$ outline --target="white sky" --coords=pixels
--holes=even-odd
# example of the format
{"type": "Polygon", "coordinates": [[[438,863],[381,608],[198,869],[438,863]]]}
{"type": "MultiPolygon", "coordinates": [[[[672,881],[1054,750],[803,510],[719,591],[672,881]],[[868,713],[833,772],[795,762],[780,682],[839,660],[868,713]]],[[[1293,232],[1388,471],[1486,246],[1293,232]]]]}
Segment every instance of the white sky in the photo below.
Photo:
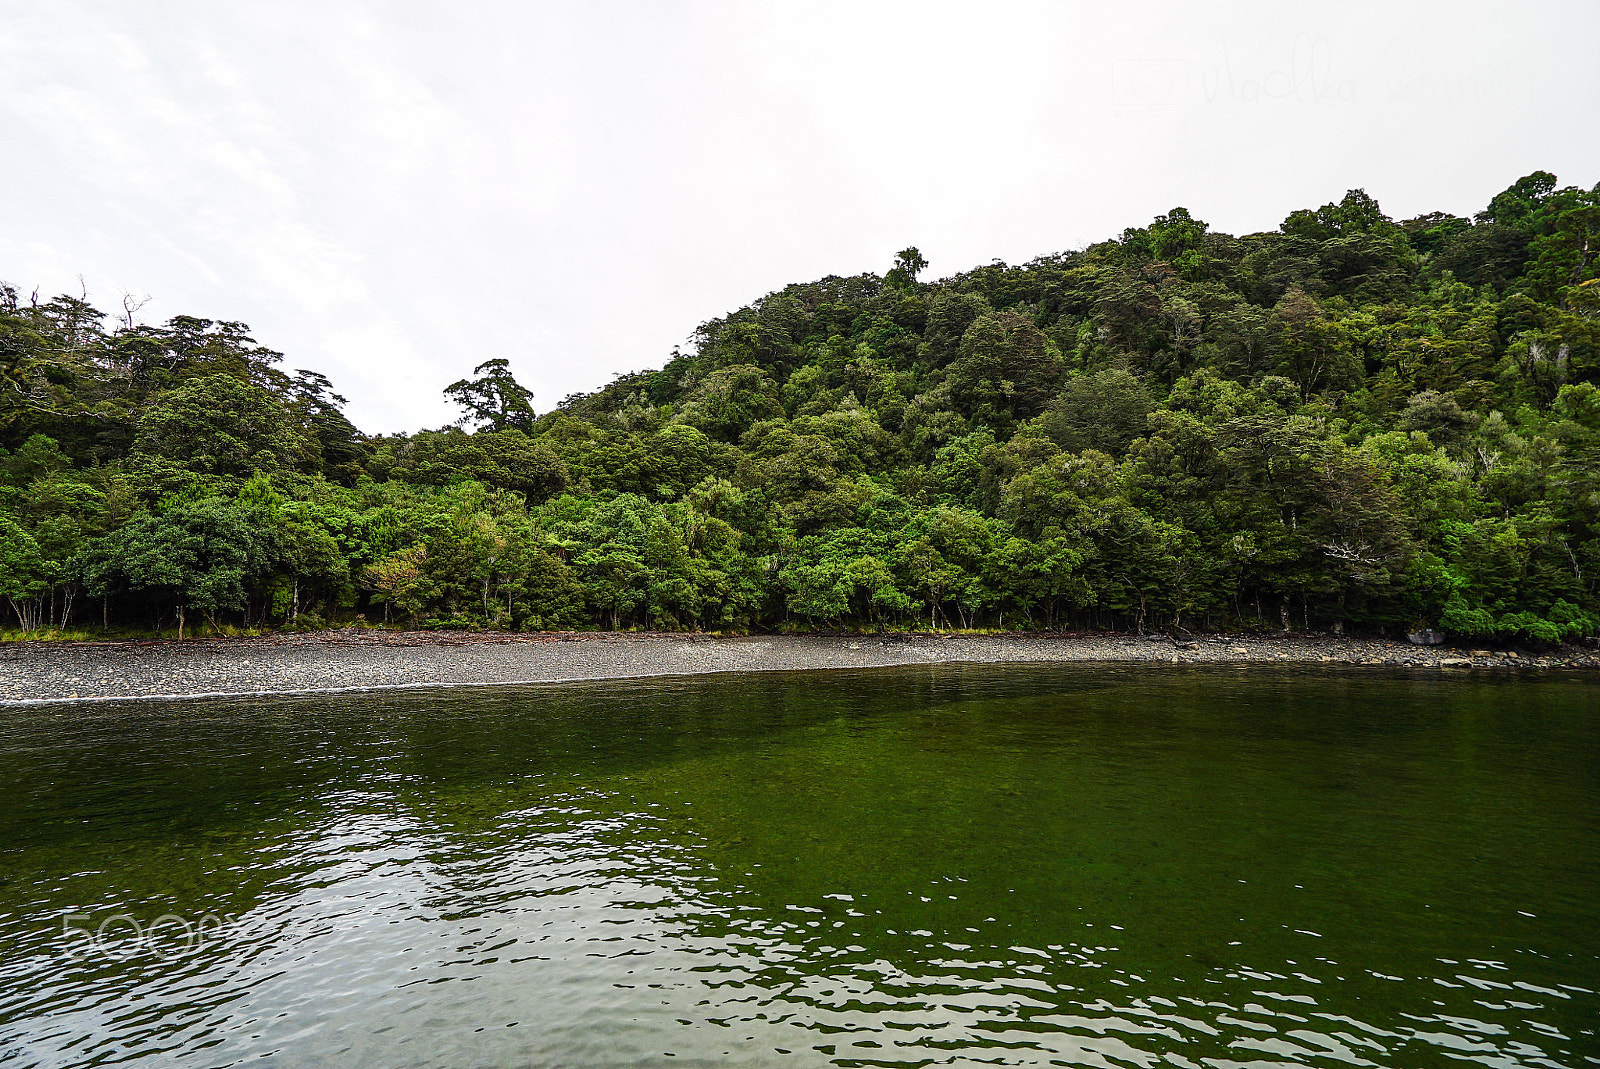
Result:
{"type": "Polygon", "coordinates": [[[328,373],[366,431],[413,429],[454,418],[439,390],[488,357],[508,357],[542,410],[621,371],[659,366],[696,326],[790,282],[887,268],[896,249],[918,244],[938,277],[999,258],[1014,262],[1106,238],[1180,204],[1229,233],[1271,229],[1287,214],[1364,186],[1397,219],[1435,209],[1470,215],[1518,176],[1542,168],[1583,187],[1600,181],[1598,3],[985,3],[296,3],[0,2],[0,277],[25,290],[77,291],[79,274],[101,308],[118,308],[122,291],[152,294],[145,322],[181,313],[245,321],[286,363],[328,373]]]}

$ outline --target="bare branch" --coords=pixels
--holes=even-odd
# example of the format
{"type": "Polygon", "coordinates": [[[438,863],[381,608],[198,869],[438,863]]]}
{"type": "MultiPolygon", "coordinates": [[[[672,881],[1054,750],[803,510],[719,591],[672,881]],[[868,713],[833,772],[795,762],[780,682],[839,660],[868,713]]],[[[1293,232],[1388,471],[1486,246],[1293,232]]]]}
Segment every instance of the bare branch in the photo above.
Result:
{"type": "Polygon", "coordinates": [[[123,311],[122,320],[126,329],[132,330],[136,327],[135,314],[152,300],[151,294],[141,295],[126,291],[121,291],[121,300],[123,311]]]}

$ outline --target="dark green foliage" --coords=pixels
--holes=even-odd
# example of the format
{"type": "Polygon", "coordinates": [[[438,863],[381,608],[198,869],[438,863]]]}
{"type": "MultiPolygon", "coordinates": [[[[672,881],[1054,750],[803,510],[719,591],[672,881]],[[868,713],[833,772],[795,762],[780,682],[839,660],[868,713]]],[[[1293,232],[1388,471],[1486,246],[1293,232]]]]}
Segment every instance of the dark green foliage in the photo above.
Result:
{"type": "Polygon", "coordinates": [[[148,627],[200,611],[211,625],[314,626],[366,616],[423,626],[731,628],[901,626],[1360,628],[1391,631],[1431,623],[1461,635],[1557,641],[1600,629],[1600,192],[1536,172],[1495,197],[1474,220],[1437,212],[1396,224],[1366,192],[1291,214],[1277,231],[1232,237],[1177,208],[1115,240],[1013,266],[997,262],[932,283],[917,248],[902,249],[887,273],[794,284],[699,328],[692,349],[537,416],[505,359],[486,360],[444,392],[464,409],[460,426],[369,439],[347,421],[331,382],[314,372],[283,373],[242,324],[190,318],[112,329],[84,299],[24,300],[0,287],[0,591],[23,630],[66,624],[93,597],[101,621],[148,627]]]}
{"type": "Polygon", "coordinates": [[[524,430],[530,428],[535,418],[531,393],[517,383],[509,368],[509,360],[496,357],[473,368],[476,378],[459,380],[445,388],[445,395],[462,407],[463,413],[458,422],[463,425],[470,424],[498,431],[512,428],[524,430]]]}
{"type": "Polygon", "coordinates": [[[1144,384],[1126,369],[1113,368],[1070,379],[1039,421],[1040,429],[1061,449],[1075,453],[1090,449],[1119,456],[1146,428],[1146,418],[1154,404],[1144,384]]]}
{"type": "Polygon", "coordinates": [[[158,514],[141,514],[113,534],[87,544],[72,561],[72,572],[90,594],[105,595],[115,591],[139,595],[159,606],[170,605],[176,608],[180,638],[187,609],[199,609],[214,625],[217,613],[244,608],[247,586],[262,576],[279,553],[273,528],[262,528],[245,509],[209,498],[158,514]]]}
{"type": "Polygon", "coordinates": [[[292,469],[312,457],[315,440],[293,424],[281,397],[248,381],[225,373],[190,378],[173,388],[153,395],[139,418],[132,451],[137,455],[160,459],[197,474],[247,477],[254,473],[292,469]]]}

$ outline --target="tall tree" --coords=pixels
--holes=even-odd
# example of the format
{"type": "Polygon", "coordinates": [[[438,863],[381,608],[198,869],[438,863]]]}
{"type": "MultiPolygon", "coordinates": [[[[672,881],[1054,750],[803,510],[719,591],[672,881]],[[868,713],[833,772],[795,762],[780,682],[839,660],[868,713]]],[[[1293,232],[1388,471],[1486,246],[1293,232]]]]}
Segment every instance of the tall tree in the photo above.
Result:
{"type": "Polygon", "coordinates": [[[535,419],[531,392],[519,384],[511,373],[509,361],[502,357],[483,362],[473,369],[474,378],[458,380],[445,388],[445,396],[460,406],[464,412],[457,421],[458,425],[474,425],[495,430],[517,429],[525,431],[531,428],[535,419]]]}

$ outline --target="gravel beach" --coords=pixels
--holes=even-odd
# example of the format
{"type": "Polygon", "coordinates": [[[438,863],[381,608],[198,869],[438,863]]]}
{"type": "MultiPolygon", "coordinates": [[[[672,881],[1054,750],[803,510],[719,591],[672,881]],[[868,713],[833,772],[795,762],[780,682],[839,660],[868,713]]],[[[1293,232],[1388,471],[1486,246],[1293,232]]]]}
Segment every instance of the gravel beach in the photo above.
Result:
{"type": "Polygon", "coordinates": [[[1348,639],[1330,636],[917,635],[721,637],[670,633],[577,633],[524,635],[350,630],[253,638],[152,642],[17,643],[0,646],[0,703],[307,692],[350,689],[522,683],[753,671],[881,667],[946,662],[1102,662],[1284,664],[1330,663],[1436,669],[1575,668],[1600,669],[1600,651],[1566,646],[1554,652],[1423,647],[1392,641],[1348,639]]]}

